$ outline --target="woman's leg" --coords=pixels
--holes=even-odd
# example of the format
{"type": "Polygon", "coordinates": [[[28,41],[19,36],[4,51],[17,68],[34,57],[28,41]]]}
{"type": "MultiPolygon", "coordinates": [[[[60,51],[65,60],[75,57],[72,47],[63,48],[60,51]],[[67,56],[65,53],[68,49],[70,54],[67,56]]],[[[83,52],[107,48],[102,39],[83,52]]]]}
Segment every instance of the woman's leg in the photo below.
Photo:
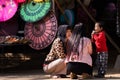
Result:
{"type": "Polygon", "coordinates": [[[54,61],[43,67],[43,69],[46,73],[57,74],[66,74],[66,66],[64,62],[64,59],[58,59],[54,61]]]}
{"type": "Polygon", "coordinates": [[[69,75],[70,72],[74,72],[73,73],[81,75],[83,73],[89,73],[87,74],[92,75],[92,67],[85,63],[75,62],[70,62],[68,63],[67,64],[67,72],[69,75]]]}
{"type": "Polygon", "coordinates": [[[92,72],[92,67],[87,64],[78,62],[70,62],[68,63],[67,64],[67,73],[70,74],[70,75],[72,79],[76,79],[77,78],[77,74],[80,75],[82,74],[83,78],[91,78],[92,72]]]}

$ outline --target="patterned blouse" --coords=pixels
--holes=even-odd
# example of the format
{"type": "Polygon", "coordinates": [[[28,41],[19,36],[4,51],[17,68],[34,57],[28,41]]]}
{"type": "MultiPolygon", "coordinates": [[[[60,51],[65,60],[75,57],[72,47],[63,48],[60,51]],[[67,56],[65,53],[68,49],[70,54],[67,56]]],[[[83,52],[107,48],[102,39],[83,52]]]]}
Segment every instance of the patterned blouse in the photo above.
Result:
{"type": "Polygon", "coordinates": [[[59,39],[61,38],[56,38],[53,43],[50,51],[45,60],[46,61],[50,61],[50,62],[55,60],[56,59],[61,58],[65,58],[66,54],[64,52],[63,42],[59,39]]]}

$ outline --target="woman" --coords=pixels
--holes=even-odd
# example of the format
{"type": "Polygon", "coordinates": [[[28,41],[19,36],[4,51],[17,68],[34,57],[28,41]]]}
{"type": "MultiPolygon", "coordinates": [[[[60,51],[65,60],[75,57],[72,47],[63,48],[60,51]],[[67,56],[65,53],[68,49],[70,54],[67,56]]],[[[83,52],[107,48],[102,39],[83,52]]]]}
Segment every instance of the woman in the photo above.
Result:
{"type": "Polygon", "coordinates": [[[64,62],[66,56],[65,52],[66,54],[65,50],[65,47],[67,39],[69,38],[71,34],[71,30],[70,26],[65,26],[67,27],[59,27],[58,32],[58,36],[54,41],[51,48],[50,52],[47,56],[45,60],[45,64],[43,68],[46,73],[48,73],[52,74],[52,77],[55,78],[61,77],[62,78],[66,77],[66,66],[64,62]]]}
{"type": "Polygon", "coordinates": [[[84,32],[83,34],[83,29],[84,27],[82,23],[81,23],[77,25],[76,25],[72,33],[71,37],[70,37],[68,42],[67,45],[66,52],[67,54],[65,62],[67,63],[67,73],[71,75],[69,76],[73,79],[77,79],[77,77],[78,79],[77,74],[80,75],[82,74],[83,78],[88,78],[92,77],[89,75],[92,75],[92,57],[91,59],[92,49],[91,40],[88,38],[83,36],[84,32]]]}

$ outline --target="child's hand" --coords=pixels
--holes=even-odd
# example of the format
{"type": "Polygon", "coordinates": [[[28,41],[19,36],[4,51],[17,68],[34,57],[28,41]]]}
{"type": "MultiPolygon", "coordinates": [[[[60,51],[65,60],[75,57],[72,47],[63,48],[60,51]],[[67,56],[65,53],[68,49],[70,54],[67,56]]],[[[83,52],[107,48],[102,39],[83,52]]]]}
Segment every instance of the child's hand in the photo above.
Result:
{"type": "Polygon", "coordinates": [[[91,34],[92,35],[96,33],[96,31],[94,29],[91,34]]]}

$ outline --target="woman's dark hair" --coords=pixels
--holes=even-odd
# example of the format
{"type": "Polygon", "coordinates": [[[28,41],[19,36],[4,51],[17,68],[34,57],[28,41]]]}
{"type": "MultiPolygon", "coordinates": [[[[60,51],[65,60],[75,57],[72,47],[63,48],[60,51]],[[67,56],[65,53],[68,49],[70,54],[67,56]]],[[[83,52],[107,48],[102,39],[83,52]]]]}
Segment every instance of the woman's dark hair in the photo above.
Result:
{"type": "Polygon", "coordinates": [[[71,26],[67,26],[66,31],[69,30],[71,30],[72,33],[72,27],[71,26]]]}
{"type": "MultiPolygon", "coordinates": [[[[80,51],[78,51],[78,47],[80,43],[80,39],[82,39],[81,37],[85,36],[83,34],[83,30],[84,26],[81,22],[80,24],[75,25],[74,30],[73,28],[72,34],[69,40],[67,45],[68,47],[67,48],[67,52],[68,56],[72,53],[70,52],[74,52],[77,53],[79,56],[78,52],[80,51]]],[[[83,40],[82,41],[82,46],[83,44],[83,40]]],[[[82,49],[81,48],[81,50],[82,50],[82,49]]]]}
{"type": "Polygon", "coordinates": [[[63,44],[64,50],[66,54],[66,42],[65,44],[66,32],[67,30],[71,30],[72,33],[72,27],[68,25],[61,25],[58,29],[57,37],[59,37],[63,44]]]}
{"type": "Polygon", "coordinates": [[[72,32],[72,27],[68,25],[60,25],[58,29],[57,36],[57,37],[64,38],[65,38],[66,32],[66,30],[71,30],[72,32]]]}

